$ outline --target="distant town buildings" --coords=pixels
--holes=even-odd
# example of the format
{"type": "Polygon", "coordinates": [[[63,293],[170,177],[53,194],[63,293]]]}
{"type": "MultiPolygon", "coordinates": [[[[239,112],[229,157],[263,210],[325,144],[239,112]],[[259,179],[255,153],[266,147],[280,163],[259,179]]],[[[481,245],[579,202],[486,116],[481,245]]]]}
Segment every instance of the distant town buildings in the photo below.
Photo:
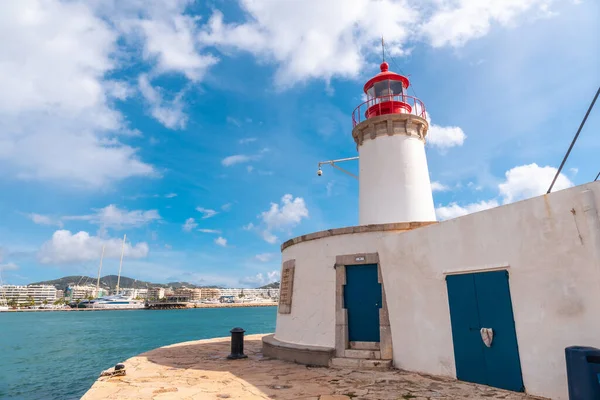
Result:
{"type": "Polygon", "coordinates": [[[0,298],[6,299],[7,303],[11,303],[17,306],[27,306],[34,305],[51,304],[57,300],[57,291],[53,285],[29,285],[25,286],[13,285],[4,285],[0,287],[0,298]]]}
{"type": "MultiPolygon", "coordinates": [[[[120,288],[119,290],[119,294],[136,299],[145,299],[148,297],[148,293],[149,289],[145,288],[120,288]]],[[[116,291],[113,290],[113,294],[117,294],[116,291]]]]}
{"type": "Polygon", "coordinates": [[[220,296],[246,297],[257,297],[264,298],[279,299],[279,289],[265,289],[249,288],[251,289],[243,288],[238,289],[234,288],[226,288],[222,289],[218,289],[220,292],[220,296]]]}
{"type": "Polygon", "coordinates": [[[70,301],[74,301],[100,297],[108,295],[109,293],[108,289],[100,288],[96,289],[96,287],[91,285],[74,285],[68,287],[65,291],[65,297],[70,301]]]}
{"type": "MultiPolygon", "coordinates": [[[[232,302],[236,299],[243,299],[253,301],[251,299],[279,301],[279,289],[213,288],[190,288],[182,287],[178,289],[158,287],[150,288],[119,288],[120,294],[136,299],[151,300],[159,300],[171,298],[185,299],[185,301],[198,302],[205,300],[221,300],[225,298],[232,302]]],[[[114,289],[97,288],[93,285],[70,285],[64,291],[57,289],[51,285],[29,285],[25,286],[13,285],[0,286],[0,299],[17,307],[39,306],[46,304],[52,304],[58,300],[64,300],[68,303],[74,303],[84,300],[107,296],[111,294],[116,294],[114,289]]]]}
{"type": "Polygon", "coordinates": [[[216,299],[220,297],[221,295],[221,290],[217,288],[202,288],[201,291],[201,298],[202,300],[211,299],[216,299]]]}
{"type": "Polygon", "coordinates": [[[188,298],[188,301],[198,301],[202,299],[202,290],[204,289],[198,288],[178,288],[177,290],[176,288],[174,295],[177,297],[184,297],[188,298]]]}
{"type": "Polygon", "coordinates": [[[148,299],[155,300],[159,300],[164,298],[165,296],[165,288],[159,287],[155,287],[153,288],[149,288],[148,291],[148,299]]]}

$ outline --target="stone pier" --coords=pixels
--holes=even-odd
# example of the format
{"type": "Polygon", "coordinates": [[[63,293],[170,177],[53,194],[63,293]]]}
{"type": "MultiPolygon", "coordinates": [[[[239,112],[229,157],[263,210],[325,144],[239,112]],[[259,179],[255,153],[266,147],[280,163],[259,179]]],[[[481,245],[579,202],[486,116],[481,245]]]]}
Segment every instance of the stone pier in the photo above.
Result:
{"type": "Polygon", "coordinates": [[[223,338],[186,342],[156,349],[125,360],[126,375],[99,379],[84,396],[82,400],[131,399],[241,399],[245,400],[264,399],[344,400],[355,399],[375,400],[428,399],[487,399],[522,400],[535,398],[526,395],[444,378],[427,376],[397,370],[379,371],[363,371],[344,368],[313,367],[267,358],[262,355],[262,335],[248,335],[245,339],[245,352],[249,358],[241,360],[226,360],[230,350],[230,338],[223,338]]]}

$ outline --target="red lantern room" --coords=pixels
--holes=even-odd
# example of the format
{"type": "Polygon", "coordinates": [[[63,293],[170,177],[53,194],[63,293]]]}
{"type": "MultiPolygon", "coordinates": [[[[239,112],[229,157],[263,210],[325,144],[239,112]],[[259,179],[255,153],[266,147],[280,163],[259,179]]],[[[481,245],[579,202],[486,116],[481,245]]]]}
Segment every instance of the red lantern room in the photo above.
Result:
{"type": "Polygon", "coordinates": [[[412,96],[406,95],[410,82],[406,77],[393,72],[389,71],[389,64],[384,61],[380,66],[381,72],[369,80],[364,86],[364,91],[367,97],[367,101],[359,105],[353,112],[353,127],[365,120],[376,116],[388,114],[413,114],[426,119],[425,109],[424,104],[418,99],[412,96]]]}

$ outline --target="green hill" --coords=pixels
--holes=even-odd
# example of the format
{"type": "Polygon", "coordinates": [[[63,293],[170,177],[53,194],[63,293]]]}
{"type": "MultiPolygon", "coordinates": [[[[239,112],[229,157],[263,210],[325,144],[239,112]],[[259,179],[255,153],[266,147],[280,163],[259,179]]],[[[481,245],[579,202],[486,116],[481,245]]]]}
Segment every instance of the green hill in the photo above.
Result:
{"type": "Polygon", "coordinates": [[[41,284],[46,285],[53,285],[58,289],[63,290],[70,285],[77,285],[94,284],[95,286],[96,280],[95,278],[84,276],[68,276],[52,280],[30,283],[32,285],[37,285],[41,284]]]}
{"type": "MultiPolygon", "coordinates": [[[[200,286],[187,282],[172,282],[164,284],[137,280],[129,277],[121,276],[120,283],[120,288],[138,288],[161,287],[166,288],[170,287],[174,289],[183,287],[192,288],[199,288],[203,287],[208,288],[220,288],[217,286],[200,286]]],[[[85,276],[68,276],[57,279],[31,283],[33,285],[41,284],[54,286],[58,289],[63,290],[69,286],[80,285],[96,285],[96,278],[85,276]]],[[[116,275],[107,275],[100,278],[100,287],[110,289],[115,289],[116,287],[118,276],[116,275]]]]}
{"type": "Polygon", "coordinates": [[[264,286],[262,286],[258,289],[279,289],[280,287],[280,282],[273,282],[264,286]]]}

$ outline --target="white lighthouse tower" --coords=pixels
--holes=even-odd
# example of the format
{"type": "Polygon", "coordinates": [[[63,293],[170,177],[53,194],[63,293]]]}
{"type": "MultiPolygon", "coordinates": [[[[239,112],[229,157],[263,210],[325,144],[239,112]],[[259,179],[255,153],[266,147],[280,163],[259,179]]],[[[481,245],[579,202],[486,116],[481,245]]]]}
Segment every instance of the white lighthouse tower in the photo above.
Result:
{"type": "Polygon", "coordinates": [[[368,100],[356,108],[353,113],[353,135],[359,154],[359,224],[364,225],[403,222],[423,222],[436,220],[430,180],[424,145],[429,125],[426,119],[425,105],[418,99],[405,94],[410,83],[406,77],[389,71],[389,65],[384,61],[380,66],[381,72],[369,80],[363,88],[368,100]]]}

